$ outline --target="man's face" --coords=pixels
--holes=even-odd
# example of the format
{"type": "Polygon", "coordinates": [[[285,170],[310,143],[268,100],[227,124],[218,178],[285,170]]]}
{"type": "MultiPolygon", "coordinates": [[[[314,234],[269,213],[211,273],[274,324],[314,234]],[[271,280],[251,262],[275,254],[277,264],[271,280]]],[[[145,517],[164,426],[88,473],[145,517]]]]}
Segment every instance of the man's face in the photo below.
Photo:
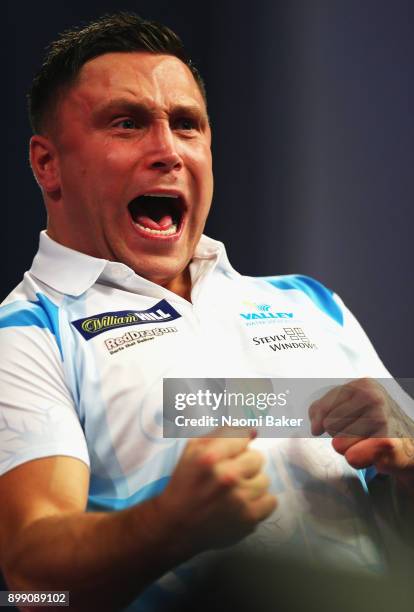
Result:
{"type": "Polygon", "coordinates": [[[49,203],[49,234],[64,245],[97,257],[125,263],[140,275],[159,284],[167,285],[179,278],[191,259],[203,229],[211,203],[213,187],[211,152],[211,136],[205,104],[199,89],[189,69],[176,57],[137,52],[133,53],[110,53],[97,57],[84,65],[77,81],[62,98],[58,108],[54,140],[57,150],[60,181],[60,200],[49,203]]]}

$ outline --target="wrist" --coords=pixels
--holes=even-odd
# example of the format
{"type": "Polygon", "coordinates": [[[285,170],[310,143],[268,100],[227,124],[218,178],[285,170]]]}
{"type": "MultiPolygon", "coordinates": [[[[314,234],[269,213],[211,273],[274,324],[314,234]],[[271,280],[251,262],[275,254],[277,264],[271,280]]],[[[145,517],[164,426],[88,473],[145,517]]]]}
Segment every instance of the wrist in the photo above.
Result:
{"type": "Polygon", "coordinates": [[[175,508],[170,507],[164,498],[164,493],[145,502],[145,512],[144,525],[140,525],[146,532],[151,550],[158,551],[158,554],[162,554],[166,566],[166,570],[170,569],[186,561],[198,552],[192,549],[192,539],[186,532],[185,520],[175,508]]]}

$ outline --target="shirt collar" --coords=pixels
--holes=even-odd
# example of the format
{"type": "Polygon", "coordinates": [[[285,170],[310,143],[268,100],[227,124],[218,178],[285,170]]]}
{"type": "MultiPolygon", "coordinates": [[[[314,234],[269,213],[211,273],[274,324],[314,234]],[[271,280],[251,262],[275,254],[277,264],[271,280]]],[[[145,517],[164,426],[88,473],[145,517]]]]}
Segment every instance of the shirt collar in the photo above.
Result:
{"type": "MultiPolygon", "coordinates": [[[[90,288],[101,278],[106,284],[113,278],[115,284],[119,284],[119,279],[123,276],[134,274],[132,270],[124,264],[93,257],[66,247],[50,238],[44,229],[40,234],[39,249],[33,261],[30,272],[35,277],[58,292],[75,297],[79,296],[90,288]]],[[[196,265],[204,260],[210,260],[225,270],[229,273],[235,273],[228,260],[224,245],[220,242],[203,235],[196,248],[192,262],[196,265]]],[[[134,275],[145,284],[155,285],[145,278],[134,275]]]]}

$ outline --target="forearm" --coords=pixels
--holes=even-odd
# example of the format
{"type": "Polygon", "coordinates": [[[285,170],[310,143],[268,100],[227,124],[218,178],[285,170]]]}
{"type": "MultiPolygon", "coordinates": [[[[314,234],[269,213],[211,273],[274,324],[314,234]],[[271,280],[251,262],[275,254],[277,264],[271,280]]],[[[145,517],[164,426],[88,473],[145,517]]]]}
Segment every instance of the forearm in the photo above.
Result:
{"type": "Polygon", "coordinates": [[[10,588],[17,590],[66,590],[70,592],[71,608],[76,610],[105,609],[118,609],[127,604],[149,584],[170,569],[186,559],[186,555],[180,547],[176,532],[159,512],[156,498],[121,512],[109,513],[80,513],[47,517],[32,523],[21,532],[5,556],[4,571],[10,588]]]}

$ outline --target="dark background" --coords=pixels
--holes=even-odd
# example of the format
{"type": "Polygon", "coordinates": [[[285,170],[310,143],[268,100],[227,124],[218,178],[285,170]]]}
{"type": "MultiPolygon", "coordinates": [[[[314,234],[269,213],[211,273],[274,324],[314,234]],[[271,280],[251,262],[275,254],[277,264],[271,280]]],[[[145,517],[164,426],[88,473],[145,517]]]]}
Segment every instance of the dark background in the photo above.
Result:
{"type": "Polygon", "coordinates": [[[412,268],[413,259],[414,133],[413,117],[414,101],[414,2],[410,0],[263,0],[248,2],[225,0],[202,3],[186,1],[74,1],[68,2],[8,2],[3,30],[7,47],[3,58],[6,110],[2,127],[7,128],[7,167],[5,180],[7,187],[1,231],[3,269],[0,297],[4,298],[30,266],[45,219],[41,195],[31,175],[26,150],[30,132],[24,97],[46,45],[62,30],[106,13],[126,9],[165,23],[179,33],[206,80],[212,124],[216,187],[213,210],[205,233],[226,242],[231,262],[241,272],[253,275],[297,273],[312,275],[339,293],[368,332],[384,362],[395,376],[414,377],[414,292],[412,268]]]}

